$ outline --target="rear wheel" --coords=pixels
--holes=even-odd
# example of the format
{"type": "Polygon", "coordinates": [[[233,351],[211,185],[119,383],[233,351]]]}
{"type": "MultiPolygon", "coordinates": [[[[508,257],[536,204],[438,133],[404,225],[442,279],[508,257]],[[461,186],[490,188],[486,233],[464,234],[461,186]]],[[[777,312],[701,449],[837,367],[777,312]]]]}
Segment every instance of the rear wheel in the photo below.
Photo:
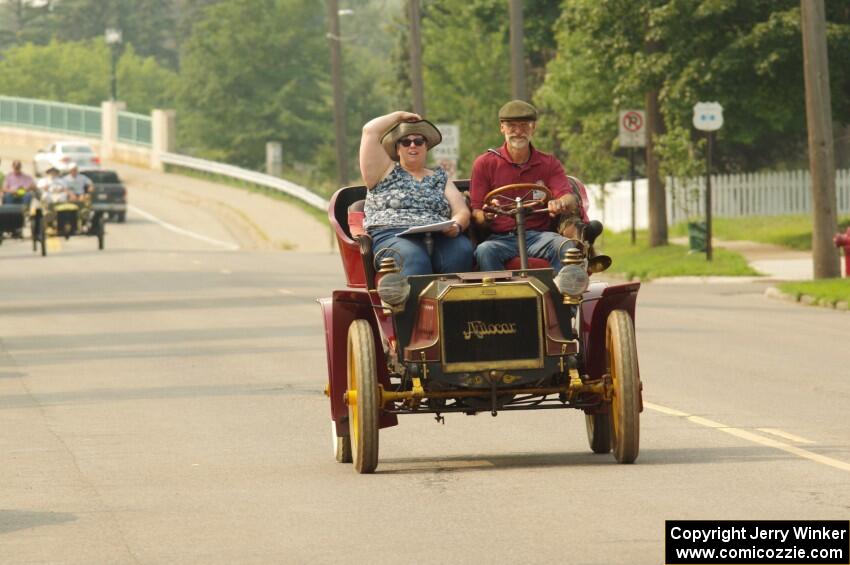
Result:
{"type": "Polygon", "coordinates": [[[608,317],[606,331],[606,343],[608,372],[612,379],[613,393],[611,408],[611,420],[612,446],[615,459],[620,463],[633,463],[639,454],[639,431],[640,387],[635,336],[633,323],[628,313],[623,310],[615,310],[608,317]]]}
{"type": "Polygon", "coordinates": [[[374,339],[370,325],[366,320],[356,320],[349,326],[347,351],[348,367],[348,405],[350,437],[354,467],[358,473],[373,473],[378,463],[379,435],[378,431],[379,395],[374,339]]]}
{"type": "Polygon", "coordinates": [[[93,220],[95,224],[95,233],[97,234],[98,242],[98,250],[104,250],[105,228],[105,223],[103,214],[97,213],[94,216],[93,220]]]}
{"type": "Polygon", "coordinates": [[[600,454],[609,453],[611,450],[611,421],[609,412],[602,414],[585,414],[588,441],[591,449],[594,453],[600,454]]]}
{"type": "Polygon", "coordinates": [[[125,223],[126,219],[126,212],[122,212],[117,214],[117,222],[120,223],[125,223]]]}
{"type": "Polygon", "coordinates": [[[352,463],[352,451],[350,437],[337,435],[336,422],[331,421],[332,431],[332,440],[335,458],[338,463],[352,463]]]}

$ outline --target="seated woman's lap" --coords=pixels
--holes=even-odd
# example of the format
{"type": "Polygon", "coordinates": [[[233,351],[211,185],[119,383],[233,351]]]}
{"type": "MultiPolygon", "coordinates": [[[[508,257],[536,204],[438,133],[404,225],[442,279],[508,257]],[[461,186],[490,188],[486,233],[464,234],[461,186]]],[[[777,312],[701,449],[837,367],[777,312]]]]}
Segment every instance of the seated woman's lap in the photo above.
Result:
{"type": "MultiPolygon", "coordinates": [[[[402,273],[407,276],[447,272],[464,272],[472,270],[472,244],[466,236],[459,236],[455,238],[449,238],[438,234],[434,234],[434,246],[431,257],[428,253],[422,236],[407,237],[396,235],[405,229],[390,229],[376,232],[372,234],[373,242],[373,252],[376,256],[380,250],[387,248],[393,249],[401,256],[403,264],[402,273]]],[[[387,253],[386,256],[392,257],[394,253],[387,253]]]]}

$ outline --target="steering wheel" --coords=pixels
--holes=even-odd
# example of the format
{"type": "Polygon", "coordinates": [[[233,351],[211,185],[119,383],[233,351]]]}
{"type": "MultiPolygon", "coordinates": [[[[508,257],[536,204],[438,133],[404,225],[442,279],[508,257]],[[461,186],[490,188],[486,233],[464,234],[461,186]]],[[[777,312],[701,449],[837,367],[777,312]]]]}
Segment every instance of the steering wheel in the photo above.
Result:
{"type": "Polygon", "coordinates": [[[547,211],[547,203],[554,197],[551,191],[547,186],[530,183],[518,183],[499,187],[487,193],[484,198],[483,211],[500,215],[516,215],[522,207],[527,213],[538,213],[547,211]],[[527,192],[520,196],[520,201],[516,202],[516,197],[512,198],[504,193],[525,189],[527,192]],[[534,197],[536,191],[543,192],[543,198],[534,197]],[[490,203],[494,198],[501,204],[495,205],[490,203]]]}

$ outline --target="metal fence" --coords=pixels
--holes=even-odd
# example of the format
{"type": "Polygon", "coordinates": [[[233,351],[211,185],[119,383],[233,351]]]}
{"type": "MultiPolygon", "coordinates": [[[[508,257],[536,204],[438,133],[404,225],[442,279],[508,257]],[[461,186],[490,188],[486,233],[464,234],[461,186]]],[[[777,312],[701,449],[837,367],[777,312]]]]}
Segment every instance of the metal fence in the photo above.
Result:
{"type": "MultiPolygon", "coordinates": [[[[725,175],[712,175],[712,214],[716,217],[736,217],[798,215],[811,213],[811,181],[809,172],[805,170],[725,175]]],[[[591,216],[601,220],[611,229],[617,231],[629,229],[631,225],[631,185],[629,181],[620,181],[602,186],[589,184],[588,189],[592,199],[591,216]]],[[[705,176],[686,179],[668,177],[665,182],[668,221],[674,223],[705,217],[705,176]]],[[[837,170],[836,176],[838,214],[850,214],[850,170],[837,170]]],[[[647,193],[647,179],[637,179],[636,186],[635,224],[638,229],[646,228],[648,224],[647,193]]]]}
{"type": "Polygon", "coordinates": [[[304,187],[277,177],[230,165],[172,153],[164,153],[159,156],[164,164],[180,167],[239,180],[279,191],[302,201],[322,211],[327,210],[328,202],[324,198],[304,187]]]}
{"type": "Polygon", "coordinates": [[[90,137],[99,137],[101,133],[101,109],[94,107],[4,96],[0,96],[0,125],[4,125],[67,133],[90,137]]]}
{"type": "Polygon", "coordinates": [[[122,142],[138,145],[147,146],[151,145],[152,132],[151,119],[149,116],[128,112],[118,112],[118,140],[122,142]]]}

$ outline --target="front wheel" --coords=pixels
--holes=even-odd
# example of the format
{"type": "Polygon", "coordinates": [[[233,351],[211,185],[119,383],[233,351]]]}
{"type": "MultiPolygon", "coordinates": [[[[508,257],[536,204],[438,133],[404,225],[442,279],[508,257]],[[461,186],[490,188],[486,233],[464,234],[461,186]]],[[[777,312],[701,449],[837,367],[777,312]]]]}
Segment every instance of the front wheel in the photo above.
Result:
{"type": "Polygon", "coordinates": [[[618,463],[633,463],[639,455],[639,432],[640,392],[636,343],[633,322],[627,311],[615,310],[608,317],[606,331],[606,342],[608,373],[612,379],[613,391],[611,406],[611,421],[612,443],[614,456],[618,463]]]}
{"type": "Polygon", "coordinates": [[[347,349],[348,385],[347,396],[352,457],[355,470],[359,473],[373,473],[378,463],[379,435],[379,393],[374,339],[370,325],[366,320],[355,320],[349,328],[347,349]]]}
{"type": "Polygon", "coordinates": [[[611,421],[609,413],[601,414],[585,414],[586,426],[589,445],[593,452],[599,454],[609,453],[611,450],[611,421]]]}

